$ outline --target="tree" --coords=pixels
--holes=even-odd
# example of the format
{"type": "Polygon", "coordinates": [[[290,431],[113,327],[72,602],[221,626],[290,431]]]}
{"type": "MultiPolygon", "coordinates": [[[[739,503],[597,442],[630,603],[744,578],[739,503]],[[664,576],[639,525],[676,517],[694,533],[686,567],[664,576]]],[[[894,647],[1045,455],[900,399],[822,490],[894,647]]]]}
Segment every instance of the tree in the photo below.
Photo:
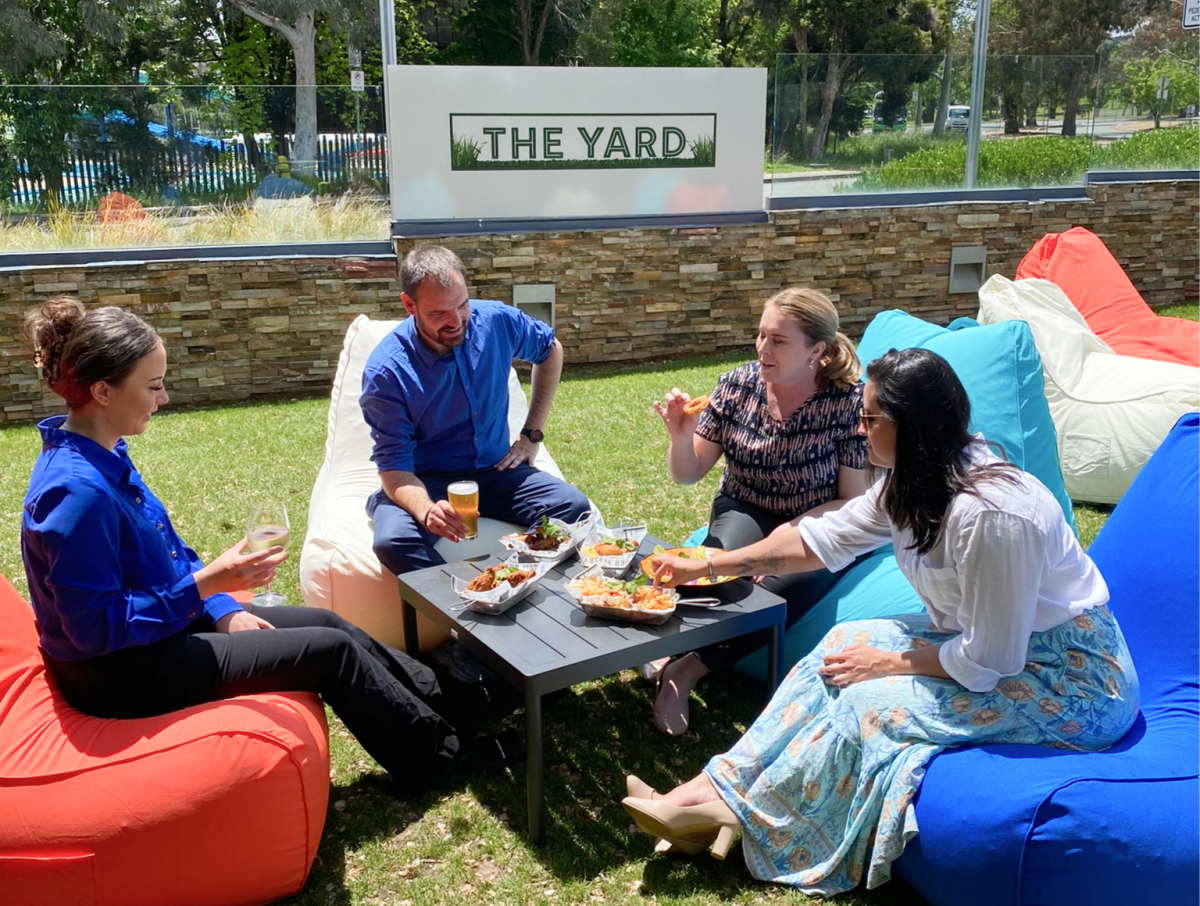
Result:
{"type": "MultiPolygon", "coordinates": [[[[1076,135],[1078,109],[1089,67],[1088,58],[1095,60],[1103,43],[1111,32],[1131,25],[1134,7],[1129,0],[1000,0],[992,7],[993,21],[999,23],[992,46],[1002,54],[1018,56],[1066,57],[1056,67],[1063,92],[1064,113],[1061,134],[1070,137],[1076,135]]],[[[1013,122],[1019,131],[1022,110],[1027,106],[1019,97],[1025,86],[1012,81],[1004,83],[1006,133],[1013,122]]],[[[1018,66],[1009,66],[1010,75],[1016,80],[1018,66]]]]}
{"type": "Polygon", "coordinates": [[[0,34],[10,39],[0,43],[0,73],[19,86],[0,93],[0,110],[12,123],[11,155],[25,160],[31,180],[44,182],[48,196],[55,203],[62,197],[64,167],[70,148],[67,137],[91,101],[98,101],[103,93],[91,86],[110,84],[120,69],[118,62],[122,39],[122,14],[136,11],[137,6],[113,6],[94,0],[31,0],[0,0],[0,34]]]}
{"type": "Polygon", "coordinates": [[[822,73],[820,101],[816,122],[803,142],[807,159],[823,160],[836,105],[844,90],[866,72],[865,64],[871,55],[899,55],[891,63],[877,62],[871,74],[894,85],[907,85],[927,78],[931,70],[927,63],[919,64],[915,59],[927,57],[934,48],[935,20],[927,0],[762,0],[765,10],[787,22],[800,58],[801,78],[801,134],[806,135],[808,115],[809,54],[822,53],[822,73]]]}
{"type": "Polygon", "coordinates": [[[583,31],[594,0],[471,0],[462,4],[460,14],[454,18],[459,38],[435,57],[435,62],[446,63],[497,65],[536,65],[573,62],[577,60],[574,44],[583,31]]]}
{"type": "Polygon", "coordinates": [[[668,67],[715,66],[718,62],[716,48],[709,30],[709,6],[706,0],[621,0],[602,4],[591,24],[606,36],[605,47],[594,50],[591,61],[607,65],[638,67],[668,67]]]}

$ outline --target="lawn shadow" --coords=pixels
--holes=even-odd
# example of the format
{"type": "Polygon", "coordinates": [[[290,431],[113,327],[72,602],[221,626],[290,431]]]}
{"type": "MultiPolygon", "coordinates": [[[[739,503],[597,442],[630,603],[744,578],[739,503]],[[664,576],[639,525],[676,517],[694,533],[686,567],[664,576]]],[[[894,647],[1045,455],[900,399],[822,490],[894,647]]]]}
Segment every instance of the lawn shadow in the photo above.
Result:
{"type": "MultiPolygon", "coordinates": [[[[650,856],[654,841],[636,832],[620,803],[625,794],[625,775],[634,773],[665,790],[695,775],[712,754],[728,748],[765,702],[765,686],[732,674],[700,690],[708,698],[691,702],[697,731],[676,739],[657,734],[651,723],[652,687],[637,680],[632,670],[614,677],[579,685],[568,692],[550,699],[544,706],[544,751],[547,824],[545,844],[529,851],[561,883],[592,879],[615,867],[650,856]]],[[[528,820],[524,764],[514,770],[511,785],[482,785],[475,791],[481,804],[494,813],[508,813],[511,830],[525,840],[528,820]]],[[[524,724],[520,713],[508,720],[518,727],[524,724]]]]}

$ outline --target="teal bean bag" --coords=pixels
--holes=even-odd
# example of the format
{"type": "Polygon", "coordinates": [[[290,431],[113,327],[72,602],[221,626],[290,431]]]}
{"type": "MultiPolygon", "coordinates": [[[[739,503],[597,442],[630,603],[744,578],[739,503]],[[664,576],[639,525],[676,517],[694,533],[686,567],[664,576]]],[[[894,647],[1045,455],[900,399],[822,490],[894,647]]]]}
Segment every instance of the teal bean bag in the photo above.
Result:
{"type": "MultiPolygon", "coordinates": [[[[960,319],[947,328],[934,325],[897,310],[882,312],[871,321],[857,349],[863,367],[893,348],[927,348],[945,357],[955,370],[969,395],[972,411],[970,429],[1001,445],[1009,459],[1041,480],[1061,504],[1069,524],[1075,528],[1072,504],[1066,493],[1058,460],[1055,430],[1044,393],[1042,364],[1028,327],[1024,322],[1012,321],[983,326],[969,319],[960,319]]],[[[782,667],[785,671],[815,647],[835,623],[923,611],[923,605],[897,566],[890,544],[848,568],[832,590],[786,632],[782,667]]],[[[743,673],[766,680],[766,652],[762,649],[735,665],[743,673]]]]}

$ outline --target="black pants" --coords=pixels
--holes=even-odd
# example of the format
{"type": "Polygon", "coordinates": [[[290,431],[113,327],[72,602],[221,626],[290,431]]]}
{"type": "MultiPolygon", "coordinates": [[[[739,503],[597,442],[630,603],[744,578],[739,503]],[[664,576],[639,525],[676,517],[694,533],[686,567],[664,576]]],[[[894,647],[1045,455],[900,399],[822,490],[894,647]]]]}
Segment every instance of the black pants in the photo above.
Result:
{"type": "MultiPolygon", "coordinates": [[[[719,494],[713,503],[705,545],[729,551],[760,541],[787,520],[762,508],[719,494]]],[[[832,589],[844,572],[833,573],[823,568],[812,572],[766,577],[761,584],[763,588],[784,598],[787,603],[786,626],[790,628],[827,593],[832,589]]],[[[713,672],[731,667],[738,661],[762,647],[767,642],[768,634],[764,631],[741,636],[696,650],[703,664],[713,672]]]]}
{"type": "Polygon", "coordinates": [[[136,646],[82,661],[49,661],[69,702],[86,714],[107,718],[147,717],[243,694],[301,691],[317,692],[373,758],[403,785],[418,791],[450,769],[477,729],[484,712],[471,687],[441,679],[430,667],[378,641],[329,610],[303,607],[247,607],[249,611],[278,628],[221,634],[202,622],[152,645],[136,646]]]}

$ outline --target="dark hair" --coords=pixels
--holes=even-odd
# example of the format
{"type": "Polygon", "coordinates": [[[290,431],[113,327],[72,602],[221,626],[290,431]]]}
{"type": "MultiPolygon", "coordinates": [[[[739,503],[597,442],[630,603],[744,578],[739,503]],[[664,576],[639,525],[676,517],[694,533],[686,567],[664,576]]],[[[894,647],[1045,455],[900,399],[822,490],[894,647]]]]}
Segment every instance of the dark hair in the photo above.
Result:
{"type": "Polygon", "coordinates": [[[431,277],[444,287],[450,286],[455,272],[459,273],[466,280],[465,266],[457,254],[446,248],[438,246],[419,246],[406,254],[400,266],[401,291],[415,299],[415,291],[424,280],[431,277]]]}
{"type": "Polygon", "coordinates": [[[161,344],[161,340],[153,328],[138,316],[126,310],[111,306],[87,309],[75,298],[60,296],[51,299],[26,315],[23,334],[33,347],[33,362],[40,368],[41,378],[50,389],[65,400],[69,408],[75,408],[89,402],[91,385],[102,381],[117,387],[133,370],[139,361],[161,344]]]}
{"type": "Polygon", "coordinates": [[[809,288],[790,288],[777,293],[766,302],[764,306],[773,306],[794,321],[807,338],[810,346],[822,340],[827,345],[816,373],[817,388],[822,389],[831,385],[841,390],[854,385],[860,381],[861,367],[853,344],[845,334],[839,332],[840,323],[836,307],[824,294],[809,288]]]}
{"type": "Polygon", "coordinates": [[[898,528],[910,530],[915,538],[913,546],[921,555],[929,552],[937,541],[954,496],[963,492],[981,496],[977,486],[990,479],[1016,480],[1016,468],[1007,462],[972,468],[966,455],[967,447],[978,440],[969,433],[970,403],[963,385],[947,361],[936,353],[923,349],[892,350],[867,365],[867,380],[872,384],[880,412],[896,424],[895,465],[886,477],[881,500],[888,517],[898,528]]]}

